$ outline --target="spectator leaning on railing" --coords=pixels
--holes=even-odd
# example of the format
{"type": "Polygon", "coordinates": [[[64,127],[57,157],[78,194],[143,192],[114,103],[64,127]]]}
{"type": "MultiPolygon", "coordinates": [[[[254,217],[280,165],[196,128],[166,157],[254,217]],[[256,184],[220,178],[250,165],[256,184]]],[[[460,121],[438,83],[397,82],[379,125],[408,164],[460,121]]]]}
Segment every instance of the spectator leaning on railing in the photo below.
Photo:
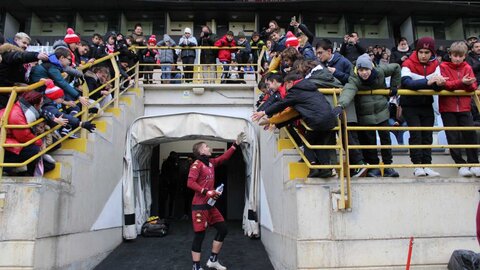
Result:
{"type": "MultiPolygon", "coordinates": [[[[24,33],[17,33],[13,41],[5,43],[0,46],[0,55],[1,59],[0,64],[0,87],[19,85],[25,84],[28,82],[25,77],[27,72],[25,64],[41,60],[45,61],[48,60],[48,55],[44,53],[30,52],[25,51],[30,41],[30,37],[24,33]]],[[[0,94],[0,108],[4,108],[7,105],[9,94],[0,94]]]]}
{"type": "Polygon", "coordinates": [[[70,66],[72,60],[68,49],[62,48],[55,49],[55,53],[49,56],[49,61],[36,66],[33,68],[30,74],[30,82],[33,83],[40,81],[41,79],[48,78],[52,79],[54,83],[66,92],[64,104],[71,106],[75,106],[74,101],[79,100],[84,107],[89,105],[88,99],[80,95],[80,91],[72,86],[63,78],[62,73],[64,69],[70,66]]]}
{"type": "Polygon", "coordinates": [[[61,104],[64,102],[64,91],[60,88],[54,85],[52,80],[46,80],[45,82],[46,88],[45,93],[45,97],[44,101],[42,105],[42,116],[46,119],[48,124],[52,127],[56,126],[56,124],[60,124],[62,127],[59,133],[63,136],[65,136],[74,129],[80,126],[91,132],[95,131],[96,125],[88,121],[82,122],[75,116],[78,112],[78,107],[71,107],[67,108],[61,104]],[[61,108],[64,111],[60,111],[61,108]]]}
{"type": "MultiPolygon", "coordinates": [[[[32,122],[39,118],[40,114],[39,113],[42,100],[42,96],[40,93],[32,91],[24,94],[13,106],[8,119],[8,124],[13,125],[26,125],[30,122],[32,122]]],[[[21,163],[29,159],[41,151],[42,143],[42,139],[38,139],[31,144],[24,147],[19,146],[13,147],[6,147],[5,150],[4,162],[9,163],[21,163]]],[[[7,129],[6,143],[16,144],[28,142],[36,137],[30,128],[21,128],[19,129],[7,129]]],[[[37,159],[27,164],[27,175],[33,176],[38,159],[37,159]]],[[[4,114],[6,109],[0,109],[0,119],[4,114]]],[[[12,169],[4,168],[8,174],[12,169]]]]}
{"type": "MultiPolygon", "coordinates": [[[[468,50],[466,43],[462,41],[458,41],[453,43],[450,48],[449,55],[452,62],[442,62],[440,66],[441,74],[446,78],[445,89],[450,91],[459,90],[464,90],[470,92],[477,90],[477,81],[470,65],[464,61],[468,50]]],[[[440,96],[439,101],[439,109],[442,117],[443,123],[445,127],[458,126],[474,126],[471,110],[471,96],[440,96]]],[[[447,130],[446,133],[448,144],[452,145],[457,144],[477,144],[477,140],[475,131],[457,131],[447,130]]],[[[462,149],[456,148],[450,148],[450,154],[456,164],[473,163],[479,163],[478,152],[478,148],[466,148],[467,162],[462,158],[462,149]]],[[[480,177],[480,167],[461,167],[459,170],[459,175],[465,177],[475,176],[480,177]]]]}
{"type": "MultiPolygon", "coordinates": [[[[386,88],[385,78],[391,76],[390,89],[390,96],[396,96],[401,76],[400,66],[397,64],[391,64],[375,67],[367,54],[362,54],[356,61],[354,73],[350,76],[349,81],[344,87],[338,101],[338,106],[333,109],[334,113],[338,115],[353,101],[355,100],[356,109],[359,125],[366,126],[388,126],[389,112],[388,98],[386,96],[369,94],[356,96],[357,92],[364,91],[368,91],[386,88]]],[[[370,130],[368,131],[359,131],[359,140],[362,145],[376,145],[376,130],[370,130]]],[[[380,161],[376,149],[364,149],[363,154],[366,162],[370,164],[379,164],[380,161]]],[[[382,149],[381,152],[384,164],[393,164],[392,149],[382,149]]],[[[391,145],[391,141],[389,131],[378,131],[382,145],[391,145]]],[[[399,177],[399,174],[392,168],[385,168],[384,173],[384,177],[399,177]]],[[[372,177],[379,177],[381,174],[379,169],[372,169],[368,171],[367,176],[372,177]]]]}
{"type": "MultiPolygon", "coordinates": [[[[402,86],[407,89],[414,90],[428,89],[441,90],[445,84],[445,78],[441,76],[440,72],[439,63],[435,56],[435,43],[433,38],[429,37],[422,37],[417,41],[416,50],[403,62],[402,69],[402,86]]],[[[400,105],[403,116],[408,126],[413,127],[433,127],[434,123],[434,113],[432,105],[433,101],[433,97],[429,95],[413,96],[404,95],[400,97],[400,105]]],[[[413,164],[421,164],[426,166],[432,163],[431,148],[417,149],[410,149],[410,157],[413,164]]],[[[433,141],[432,131],[416,131],[410,130],[409,145],[431,145],[433,141]]],[[[439,173],[427,167],[420,166],[413,171],[414,176],[439,176],[439,173]]]]}

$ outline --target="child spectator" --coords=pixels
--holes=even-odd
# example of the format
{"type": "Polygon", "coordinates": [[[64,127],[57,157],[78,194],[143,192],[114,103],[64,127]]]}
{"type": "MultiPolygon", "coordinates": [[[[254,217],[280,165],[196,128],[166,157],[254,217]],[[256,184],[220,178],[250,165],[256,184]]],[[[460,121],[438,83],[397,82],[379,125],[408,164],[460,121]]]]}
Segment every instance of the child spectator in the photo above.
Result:
{"type": "MultiPolygon", "coordinates": [[[[247,40],[245,35],[243,32],[239,32],[238,37],[237,46],[240,46],[245,48],[239,49],[238,49],[235,56],[238,63],[241,64],[247,64],[250,58],[250,55],[251,51],[250,44],[247,40]]],[[[244,73],[240,70],[239,77],[242,81],[244,78],[244,73]]],[[[244,67],[243,65],[240,65],[239,68],[244,67]]]]}
{"type": "MultiPolygon", "coordinates": [[[[464,41],[453,42],[450,48],[449,55],[452,62],[444,62],[440,64],[440,69],[442,76],[446,77],[445,89],[449,91],[460,90],[471,92],[477,90],[477,84],[476,79],[471,67],[464,61],[468,50],[467,46],[464,41]]],[[[474,126],[471,110],[471,96],[440,96],[439,101],[439,108],[442,118],[444,126],[448,127],[453,126],[474,126]]],[[[475,131],[452,131],[446,130],[447,141],[450,145],[461,144],[476,144],[477,142],[475,131]]],[[[473,163],[479,163],[477,148],[466,148],[467,162],[462,158],[462,149],[456,148],[451,148],[449,152],[456,164],[473,163]]],[[[459,175],[465,177],[475,176],[480,177],[480,167],[461,167],[459,170],[459,175]]]]}
{"type": "MultiPolygon", "coordinates": [[[[193,78],[193,73],[194,67],[193,65],[195,61],[196,54],[195,49],[182,49],[180,55],[182,61],[184,73],[185,78],[187,83],[191,83],[193,78]]],[[[187,27],[184,31],[184,35],[180,39],[178,45],[182,47],[190,47],[197,46],[197,42],[196,38],[192,34],[191,29],[187,27]]]]}
{"type": "MultiPolygon", "coordinates": [[[[412,90],[430,89],[441,90],[445,83],[445,78],[441,76],[440,71],[439,64],[435,56],[435,42],[433,38],[429,37],[422,37],[417,41],[416,50],[403,62],[402,69],[402,84],[404,88],[412,90]]],[[[413,127],[433,127],[434,123],[434,113],[432,105],[433,101],[433,97],[428,95],[420,96],[401,96],[399,103],[402,109],[402,114],[408,126],[413,127]]],[[[424,149],[410,149],[410,157],[413,164],[432,164],[431,148],[424,149]]],[[[414,145],[431,145],[433,140],[432,135],[432,131],[412,131],[410,133],[409,144],[414,145]]],[[[419,167],[414,170],[414,176],[439,176],[439,173],[427,167],[419,167]]]]}
{"type": "Polygon", "coordinates": [[[71,55],[72,61],[71,65],[73,66],[77,66],[77,60],[75,56],[75,52],[80,42],[80,38],[79,37],[74,31],[72,28],[69,28],[68,27],[66,36],[64,37],[64,41],[67,45],[71,55]]]}
{"type": "MultiPolygon", "coordinates": [[[[385,78],[391,76],[390,89],[390,96],[395,96],[400,82],[401,73],[399,64],[393,64],[383,65],[375,68],[370,58],[367,54],[362,54],[356,61],[356,68],[353,74],[350,76],[349,81],[344,87],[338,101],[338,106],[333,109],[334,113],[338,116],[354,99],[355,102],[359,125],[366,126],[388,126],[389,112],[388,97],[380,95],[367,95],[355,96],[358,91],[368,91],[386,88],[385,78]]],[[[358,132],[360,144],[365,145],[376,145],[376,130],[362,131],[358,132]]],[[[366,162],[370,164],[379,164],[380,161],[376,149],[366,149],[362,152],[366,162]]],[[[382,149],[381,151],[383,162],[388,165],[393,163],[392,149],[382,149]]],[[[389,131],[378,131],[382,145],[391,145],[391,141],[389,131]]],[[[399,177],[399,174],[392,168],[385,168],[384,173],[384,177],[399,177]]],[[[379,169],[368,170],[367,176],[372,177],[379,177],[381,174],[379,169]]]]}
{"type": "Polygon", "coordinates": [[[156,39],[155,35],[151,35],[149,39],[147,44],[148,44],[147,48],[142,50],[141,53],[142,59],[142,63],[149,64],[148,66],[144,66],[144,71],[146,72],[144,78],[146,79],[146,83],[148,84],[153,82],[153,74],[154,66],[150,64],[155,64],[157,61],[158,50],[152,48],[150,47],[155,47],[157,42],[156,39]]]}
{"type": "Polygon", "coordinates": [[[49,61],[36,66],[32,68],[30,75],[30,80],[32,84],[41,80],[41,79],[48,78],[52,79],[54,83],[66,92],[65,97],[65,105],[75,106],[74,101],[79,100],[84,107],[89,105],[88,99],[80,95],[81,91],[77,89],[72,86],[63,78],[62,73],[64,69],[69,67],[72,61],[70,53],[68,49],[64,48],[57,48],[53,54],[49,55],[49,61]]]}
{"type": "MultiPolygon", "coordinates": [[[[161,78],[163,83],[167,84],[171,83],[169,82],[171,78],[171,66],[174,62],[176,57],[175,52],[175,50],[171,49],[159,49],[158,51],[157,60],[158,58],[160,64],[162,64],[161,68],[162,72],[161,78]]],[[[176,46],[175,42],[168,34],[164,34],[163,39],[157,43],[157,46],[165,46],[169,47],[176,46]]]]}
{"type": "Polygon", "coordinates": [[[52,127],[58,124],[63,126],[60,131],[61,136],[65,136],[71,131],[79,126],[86,129],[90,132],[94,131],[96,127],[95,124],[91,123],[90,121],[82,122],[75,116],[78,112],[79,108],[75,106],[67,108],[62,105],[64,101],[64,91],[60,88],[54,85],[53,80],[46,80],[45,85],[46,85],[45,96],[46,97],[42,105],[42,116],[47,120],[48,124],[52,127]],[[63,111],[61,113],[60,109],[63,107],[63,111]]]}
{"type": "MultiPolygon", "coordinates": [[[[320,93],[315,85],[311,82],[302,78],[300,74],[292,72],[284,77],[285,87],[288,92],[284,100],[277,102],[269,107],[264,111],[260,111],[253,114],[252,120],[256,121],[265,115],[271,116],[286,109],[291,106],[299,113],[301,117],[313,131],[305,131],[305,137],[310,144],[315,145],[326,145],[332,133],[331,129],[336,125],[336,120],[330,106],[324,96],[320,93]]],[[[329,157],[324,150],[304,148],[305,155],[312,165],[326,165],[330,163],[329,157]]],[[[307,177],[319,177],[323,178],[332,177],[333,173],[331,169],[312,169],[307,177]]]]}
{"type": "MultiPolygon", "coordinates": [[[[222,80],[226,78],[228,76],[229,66],[225,64],[230,64],[232,59],[231,58],[231,54],[236,50],[232,49],[219,49],[218,52],[218,58],[222,65],[223,63],[223,69],[222,80]]],[[[217,47],[234,47],[236,46],[236,42],[234,39],[233,33],[232,31],[228,31],[223,37],[216,41],[214,45],[217,47]]]]}

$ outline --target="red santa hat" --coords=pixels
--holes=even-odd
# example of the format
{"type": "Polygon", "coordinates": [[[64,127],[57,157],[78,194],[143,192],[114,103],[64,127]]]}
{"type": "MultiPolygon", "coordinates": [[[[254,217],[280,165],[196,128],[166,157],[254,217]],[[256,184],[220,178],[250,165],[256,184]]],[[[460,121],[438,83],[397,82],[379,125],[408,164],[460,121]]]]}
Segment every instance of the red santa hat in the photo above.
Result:
{"type": "Polygon", "coordinates": [[[75,34],[74,30],[71,28],[69,28],[68,27],[66,36],[64,38],[64,42],[66,42],[68,44],[75,43],[79,43],[80,41],[80,40],[79,36],[75,34]]]}
{"type": "Polygon", "coordinates": [[[50,79],[46,79],[48,80],[45,80],[46,89],[45,92],[45,96],[53,101],[59,98],[63,98],[64,96],[64,91],[60,88],[59,87],[54,85],[53,81],[50,79]]]}
{"type": "Polygon", "coordinates": [[[156,36],[155,35],[151,35],[149,39],[148,40],[148,44],[152,44],[150,43],[156,44],[157,40],[156,42],[156,36]]]}
{"type": "Polygon", "coordinates": [[[295,47],[295,48],[299,46],[299,41],[297,37],[290,31],[288,31],[286,35],[286,41],[285,43],[286,47],[295,47]]]}

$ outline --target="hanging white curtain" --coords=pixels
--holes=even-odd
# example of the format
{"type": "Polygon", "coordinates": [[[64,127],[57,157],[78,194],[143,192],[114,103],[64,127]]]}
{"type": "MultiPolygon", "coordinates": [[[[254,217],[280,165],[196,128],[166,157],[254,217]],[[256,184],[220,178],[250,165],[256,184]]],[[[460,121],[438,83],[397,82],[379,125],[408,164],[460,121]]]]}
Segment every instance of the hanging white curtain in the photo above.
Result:
{"type": "Polygon", "coordinates": [[[129,130],[126,143],[126,152],[124,158],[124,174],[122,179],[124,187],[124,212],[125,218],[124,239],[135,239],[141,226],[148,218],[151,203],[149,170],[152,148],[157,144],[173,141],[192,139],[209,139],[227,141],[234,141],[239,133],[243,131],[247,134],[247,142],[242,145],[242,151],[246,165],[246,198],[243,219],[243,227],[245,234],[251,237],[256,237],[259,233],[259,224],[256,218],[259,208],[258,194],[259,190],[259,162],[258,141],[255,129],[249,120],[239,118],[196,113],[186,113],[182,114],[143,117],[135,120],[129,130]],[[130,224],[133,214],[135,219],[134,224],[130,224]],[[138,229],[134,229],[136,224],[138,229]]]}

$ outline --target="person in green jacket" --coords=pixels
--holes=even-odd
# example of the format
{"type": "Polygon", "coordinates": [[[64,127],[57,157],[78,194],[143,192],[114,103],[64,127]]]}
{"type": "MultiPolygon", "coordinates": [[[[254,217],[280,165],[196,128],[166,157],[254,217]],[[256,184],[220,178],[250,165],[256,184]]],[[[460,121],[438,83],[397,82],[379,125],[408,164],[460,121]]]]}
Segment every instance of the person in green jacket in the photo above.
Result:
{"type": "MultiPolygon", "coordinates": [[[[357,95],[357,92],[368,91],[387,88],[385,78],[391,76],[390,85],[390,96],[395,96],[401,80],[401,67],[397,64],[391,64],[375,67],[367,53],[359,56],[349,78],[348,82],[344,87],[338,102],[339,105],[332,110],[337,116],[354,100],[358,119],[359,126],[388,126],[389,111],[388,96],[368,94],[370,95],[357,95]]],[[[359,131],[359,139],[361,145],[376,145],[376,130],[369,131],[359,131]]],[[[364,149],[363,153],[365,161],[370,164],[379,164],[379,158],[377,153],[377,149],[364,149]]],[[[391,149],[382,149],[381,153],[384,164],[392,164],[393,158],[391,149]]],[[[378,131],[382,145],[391,145],[391,141],[389,131],[378,131]]],[[[399,177],[399,174],[392,168],[385,168],[383,177],[399,177]]],[[[380,169],[372,169],[368,171],[367,176],[372,177],[381,177],[380,169]]]]}

